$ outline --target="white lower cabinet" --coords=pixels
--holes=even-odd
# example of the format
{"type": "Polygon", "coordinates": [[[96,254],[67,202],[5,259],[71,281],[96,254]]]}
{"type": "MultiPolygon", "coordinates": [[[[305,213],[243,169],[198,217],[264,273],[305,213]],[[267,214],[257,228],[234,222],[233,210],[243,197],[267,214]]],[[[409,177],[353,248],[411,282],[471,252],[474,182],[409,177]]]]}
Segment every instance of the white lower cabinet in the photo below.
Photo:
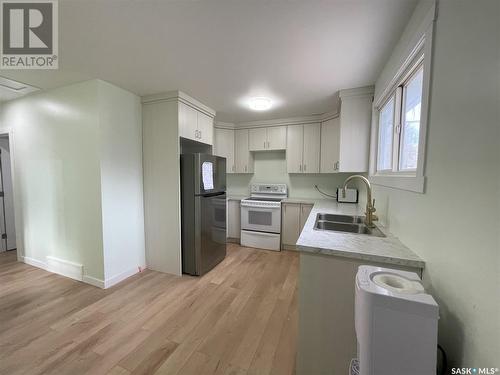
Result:
{"type": "Polygon", "coordinates": [[[285,249],[295,248],[296,243],[312,209],[313,205],[308,203],[282,203],[282,248],[285,249]]]}
{"type": "Polygon", "coordinates": [[[240,200],[227,199],[227,238],[232,239],[239,239],[241,230],[241,215],[240,200]]]}

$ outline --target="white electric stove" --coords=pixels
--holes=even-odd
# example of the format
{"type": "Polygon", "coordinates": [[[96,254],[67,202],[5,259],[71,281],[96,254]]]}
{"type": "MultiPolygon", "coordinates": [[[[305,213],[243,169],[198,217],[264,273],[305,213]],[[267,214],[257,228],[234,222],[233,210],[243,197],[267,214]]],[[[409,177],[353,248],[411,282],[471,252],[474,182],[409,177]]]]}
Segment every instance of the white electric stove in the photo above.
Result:
{"type": "Polygon", "coordinates": [[[244,246],[271,250],[280,251],[281,227],[281,201],[288,196],[287,184],[251,184],[251,197],[241,200],[241,245],[244,246]]]}

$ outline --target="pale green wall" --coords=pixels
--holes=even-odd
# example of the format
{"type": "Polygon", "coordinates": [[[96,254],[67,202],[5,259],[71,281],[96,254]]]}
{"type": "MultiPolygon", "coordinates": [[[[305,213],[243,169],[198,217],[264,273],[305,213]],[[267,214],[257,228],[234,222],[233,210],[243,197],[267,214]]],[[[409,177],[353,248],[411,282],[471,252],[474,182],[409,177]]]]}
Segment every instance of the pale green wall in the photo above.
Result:
{"type": "Polygon", "coordinates": [[[97,85],[97,81],[85,82],[31,95],[5,104],[2,109],[0,122],[5,131],[11,130],[14,162],[14,191],[17,235],[19,252],[37,262],[45,263],[48,255],[84,265],[84,274],[99,279],[104,279],[103,260],[99,160],[97,85]]]}
{"type": "Polygon", "coordinates": [[[381,187],[374,187],[374,196],[377,200],[378,213],[389,225],[391,231],[427,262],[423,280],[440,305],[439,340],[449,355],[452,365],[490,367],[500,367],[500,237],[500,153],[499,79],[500,1],[441,0],[435,29],[426,168],[427,183],[425,195],[381,187]]]}
{"type": "Polygon", "coordinates": [[[286,171],[285,151],[277,151],[273,152],[254,152],[254,174],[227,174],[228,195],[247,195],[249,192],[249,184],[254,183],[284,183],[288,185],[289,189],[289,196],[299,198],[326,198],[315,190],[314,185],[317,184],[322,191],[334,195],[338,185],[341,185],[350,174],[343,173],[335,174],[313,174],[309,175],[301,174],[288,174],[286,171]]]}

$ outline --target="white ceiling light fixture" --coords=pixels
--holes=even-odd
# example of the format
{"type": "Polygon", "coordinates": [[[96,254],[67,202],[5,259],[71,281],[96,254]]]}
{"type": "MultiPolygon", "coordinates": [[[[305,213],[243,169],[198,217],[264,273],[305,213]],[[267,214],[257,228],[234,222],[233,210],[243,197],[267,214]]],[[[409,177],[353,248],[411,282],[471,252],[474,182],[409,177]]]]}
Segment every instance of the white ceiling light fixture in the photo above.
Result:
{"type": "Polygon", "coordinates": [[[269,110],[272,106],[272,101],[270,98],[266,97],[254,97],[249,100],[249,107],[253,110],[258,111],[262,111],[269,110]]]}

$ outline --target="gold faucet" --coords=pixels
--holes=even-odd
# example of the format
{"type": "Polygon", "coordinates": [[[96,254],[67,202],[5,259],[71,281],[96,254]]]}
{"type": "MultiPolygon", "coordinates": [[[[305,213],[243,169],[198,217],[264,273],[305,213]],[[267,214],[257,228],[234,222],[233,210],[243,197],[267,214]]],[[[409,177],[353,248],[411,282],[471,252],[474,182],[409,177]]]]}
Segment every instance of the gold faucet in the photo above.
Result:
{"type": "Polygon", "coordinates": [[[352,175],[346,179],[343,186],[341,190],[342,191],[342,195],[345,199],[347,186],[350,180],[358,178],[362,180],[365,183],[367,192],[367,199],[365,217],[365,222],[366,226],[372,228],[376,226],[372,222],[378,220],[378,216],[374,214],[376,210],[375,205],[375,198],[372,202],[372,192],[371,185],[368,179],[361,175],[352,175]]]}

